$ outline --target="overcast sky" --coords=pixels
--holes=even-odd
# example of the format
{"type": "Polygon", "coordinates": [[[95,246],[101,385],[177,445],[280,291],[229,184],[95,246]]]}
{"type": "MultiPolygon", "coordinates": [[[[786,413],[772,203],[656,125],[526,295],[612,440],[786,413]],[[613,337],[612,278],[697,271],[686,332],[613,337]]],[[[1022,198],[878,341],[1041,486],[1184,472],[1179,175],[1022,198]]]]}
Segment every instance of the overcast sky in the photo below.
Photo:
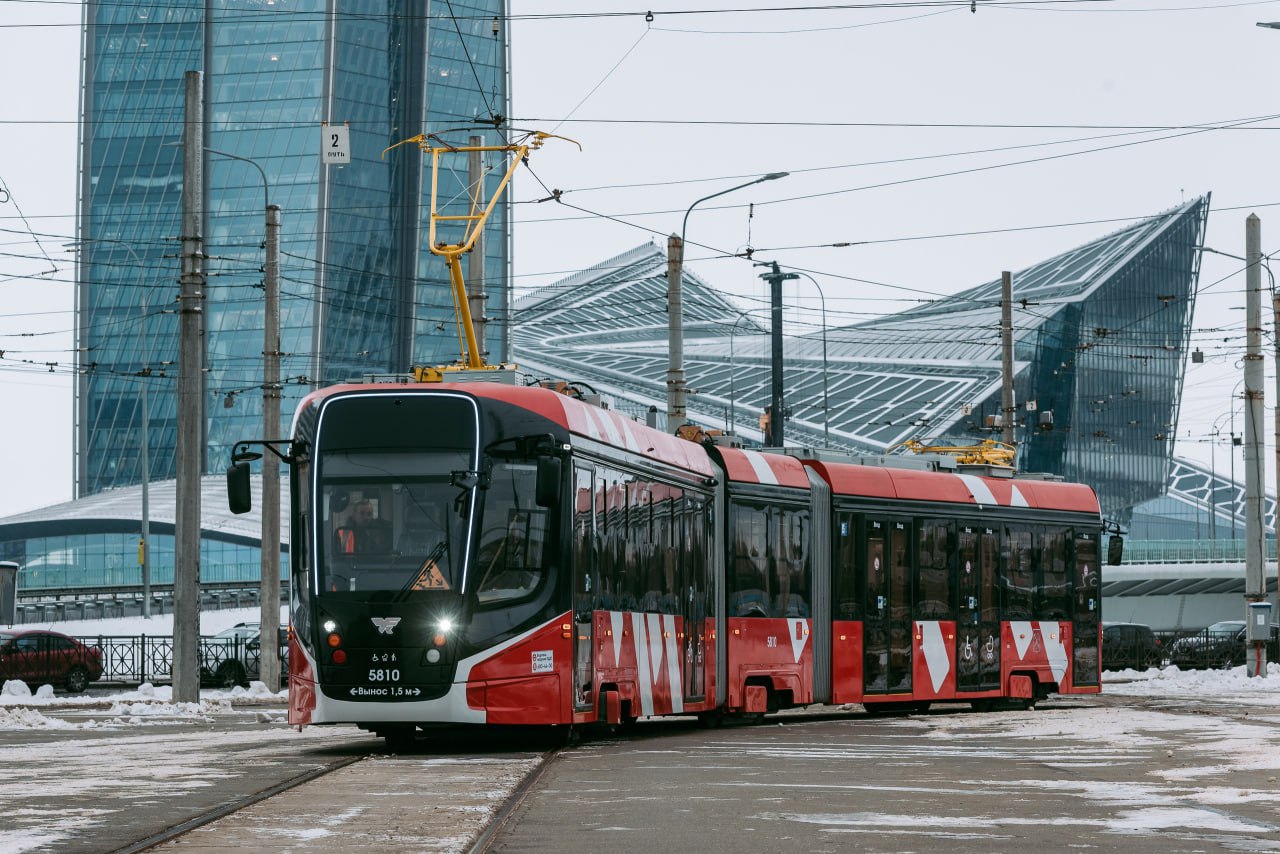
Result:
{"type": "MultiPolygon", "coordinates": [[[[1258,29],[1257,21],[1280,20],[1280,2],[1073,0],[987,5],[930,3],[764,12],[671,13],[600,3],[513,2],[513,125],[564,134],[582,145],[550,140],[516,179],[515,274],[518,287],[540,286],[676,230],[692,201],[771,171],[792,175],[701,204],[689,217],[687,262],[705,279],[751,306],[767,298],[758,270],[731,256],[751,246],[757,258],[808,271],[822,282],[830,326],[866,320],[1015,271],[1206,192],[1213,194],[1206,246],[1242,256],[1247,213],[1262,217],[1263,252],[1280,250],[1279,135],[1280,30],[1258,29]],[[556,188],[564,203],[542,202],[556,188]]],[[[0,100],[0,389],[5,487],[0,493],[0,517],[71,497],[72,264],[64,245],[73,238],[80,7],[67,3],[0,0],[0,49],[7,82],[0,100]]],[[[1193,338],[1207,361],[1188,367],[1177,452],[1228,470],[1226,444],[1211,452],[1215,421],[1222,443],[1243,421],[1230,415],[1243,350],[1244,265],[1226,256],[1204,256],[1193,338]]],[[[819,319],[816,290],[804,279],[787,289],[789,333],[813,332],[819,319]]],[[[700,10],[743,6],[709,0],[700,10]]],[[[1276,397],[1269,365],[1266,405],[1276,397]]]]}

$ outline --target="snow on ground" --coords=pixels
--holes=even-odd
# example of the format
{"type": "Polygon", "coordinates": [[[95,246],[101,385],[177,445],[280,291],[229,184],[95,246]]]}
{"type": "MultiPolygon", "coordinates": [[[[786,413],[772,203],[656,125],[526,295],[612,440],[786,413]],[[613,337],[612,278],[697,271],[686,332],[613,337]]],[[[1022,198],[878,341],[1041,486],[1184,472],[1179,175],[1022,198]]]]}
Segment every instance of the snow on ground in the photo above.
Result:
{"type": "MultiPolygon", "coordinates": [[[[32,693],[23,682],[7,681],[0,688],[0,730],[94,726],[102,724],[61,721],[41,714],[41,709],[53,712],[78,708],[102,709],[104,717],[116,724],[123,722],[143,723],[149,718],[200,720],[214,713],[228,711],[234,706],[284,704],[288,692],[271,693],[261,682],[253,682],[249,689],[216,690],[202,689],[200,703],[173,704],[171,686],[146,684],[133,689],[92,688],[88,695],[68,695],[43,685],[32,693]]],[[[1265,678],[1248,678],[1244,665],[1228,670],[1180,670],[1177,666],[1103,673],[1103,690],[1107,695],[1173,699],[1193,696],[1241,705],[1280,708],[1280,663],[1270,663],[1265,678]]],[[[58,622],[25,626],[21,628],[47,628],[77,637],[172,634],[173,616],[169,615],[58,622]]],[[[258,608],[201,611],[200,634],[211,635],[242,622],[257,622],[261,616],[258,608]]],[[[288,624],[287,608],[282,608],[281,625],[288,624]]]]}
{"type": "MultiPolygon", "coordinates": [[[[253,681],[249,688],[201,689],[199,703],[173,703],[171,686],[146,683],[135,688],[118,689],[91,687],[87,694],[67,694],[45,684],[33,691],[22,681],[9,680],[0,685],[0,731],[19,729],[79,729],[187,719],[194,722],[244,706],[280,706],[287,700],[287,691],[272,692],[261,682],[253,681]],[[67,721],[41,712],[66,712],[78,709],[101,710],[101,719],[67,721]]],[[[145,635],[165,636],[173,634],[173,615],[164,615],[26,624],[15,629],[48,629],[76,637],[145,635]]],[[[258,607],[200,612],[200,635],[211,635],[242,622],[258,622],[261,616],[258,607]]],[[[281,625],[288,625],[288,608],[282,608],[281,625]]]]}

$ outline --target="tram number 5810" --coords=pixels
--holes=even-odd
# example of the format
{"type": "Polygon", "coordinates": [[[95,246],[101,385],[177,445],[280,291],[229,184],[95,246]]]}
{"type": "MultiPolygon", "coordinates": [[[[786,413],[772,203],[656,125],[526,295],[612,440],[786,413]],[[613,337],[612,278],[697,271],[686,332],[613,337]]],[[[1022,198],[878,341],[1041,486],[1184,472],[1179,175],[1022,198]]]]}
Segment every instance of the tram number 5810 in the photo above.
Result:
{"type": "Polygon", "coordinates": [[[368,680],[370,683],[393,682],[398,682],[400,679],[400,671],[397,669],[379,669],[370,669],[368,672],[368,680]]]}

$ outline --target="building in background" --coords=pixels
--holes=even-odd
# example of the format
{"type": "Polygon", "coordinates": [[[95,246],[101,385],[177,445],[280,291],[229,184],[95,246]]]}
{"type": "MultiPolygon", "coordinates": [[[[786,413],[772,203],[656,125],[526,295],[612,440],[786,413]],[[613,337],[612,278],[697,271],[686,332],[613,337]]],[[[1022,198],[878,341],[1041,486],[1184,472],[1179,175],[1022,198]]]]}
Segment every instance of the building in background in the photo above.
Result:
{"type": "MultiPolygon", "coordinates": [[[[1054,474],[1095,487],[1108,517],[1127,525],[1136,506],[1166,494],[1209,199],[1206,195],[1012,274],[1017,468],[1054,474]]],[[[991,426],[1002,411],[1001,282],[997,280],[901,313],[846,327],[784,337],[784,398],[787,445],[870,454],[885,454],[911,438],[937,445],[972,445],[1001,434],[991,426]]],[[[516,300],[513,344],[517,361],[531,373],[585,381],[631,414],[665,413],[667,348],[665,254],[652,243],[516,300]]],[[[728,428],[753,444],[763,440],[759,419],[770,399],[771,372],[767,313],[741,308],[686,272],[684,350],[689,420],[708,428],[728,428]]]]}
{"type": "MultiPolygon", "coordinates": [[[[509,114],[505,0],[459,0],[447,5],[400,0],[360,0],[339,4],[310,0],[89,0],[85,7],[78,227],[77,345],[82,359],[76,394],[76,496],[141,482],[141,431],[148,430],[151,478],[173,478],[176,439],[177,307],[183,160],[184,72],[204,71],[206,276],[204,318],[206,472],[226,464],[232,442],[262,433],[264,208],[267,199],[281,207],[282,428],[286,433],[295,403],[315,386],[369,374],[404,373],[412,363],[449,361],[457,355],[446,267],[426,246],[431,169],[415,145],[383,150],[420,132],[471,127],[509,114]],[[348,128],[351,160],[344,166],[320,165],[324,123],[348,128]]],[[[494,360],[506,358],[510,255],[508,206],[501,203],[486,227],[484,249],[490,317],[488,348],[494,360]]],[[[444,174],[442,196],[466,205],[467,174],[444,174]]],[[[451,141],[479,133],[488,145],[502,143],[493,129],[461,131],[451,141]]],[[[488,162],[490,190],[505,166],[488,162]]]]}
{"type": "MultiPolygon", "coordinates": [[[[1231,435],[1209,468],[1171,456],[1208,198],[1200,198],[1014,274],[1015,362],[1021,469],[1055,473],[1095,485],[1109,517],[1127,525],[1126,566],[1103,568],[1104,618],[1147,621],[1157,628],[1197,627],[1237,615],[1244,586],[1244,495],[1234,476],[1239,449],[1231,435]]],[[[922,308],[865,324],[786,337],[787,444],[864,454],[883,454],[910,437],[938,443],[969,444],[991,435],[986,416],[1000,412],[999,283],[991,283],[922,308]]],[[[665,252],[649,243],[517,300],[511,337],[516,359],[527,374],[582,382],[620,411],[661,426],[665,419],[668,326],[665,252]]],[[[132,564],[140,505],[137,487],[0,520],[0,558],[19,562],[19,590],[61,586],[83,593],[136,588],[139,570],[132,564]]],[[[684,322],[691,420],[709,428],[732,429],[750,445],[763,439],[758,419],[770,397],[769,337],[761,308],[743,309],[685,269],[684,322]]],[[[256,590],[259,562],[258,519],[224,516],[222,478],[206,478],[202,563],[226,588],[256,590]]],[[[158,485],[157,579],[172,578],[172,480],[158,485]]],[[[1268,532],[1275,531],[1276,501],[1266,498],[1268,532]]],[[[1276,540],[1269,532],[1266,559],[1274,567],[1276,540]]],[[[1268,568],[1268,591],[1275,595],[1275,572],[1268,568]]]]}

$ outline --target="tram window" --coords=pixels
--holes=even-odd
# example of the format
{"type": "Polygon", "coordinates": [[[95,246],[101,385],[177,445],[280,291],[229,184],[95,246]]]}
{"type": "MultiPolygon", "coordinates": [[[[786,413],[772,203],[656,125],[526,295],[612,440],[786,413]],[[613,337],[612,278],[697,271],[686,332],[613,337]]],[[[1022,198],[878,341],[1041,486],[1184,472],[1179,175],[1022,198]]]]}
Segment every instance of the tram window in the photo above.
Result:
{"type": "Polygon", "coordinates": [[[792,618],[805,618],[809,617],[808,562],[808,514],[802,511],[773,509],[773,514],[777,522],[778,531],[775,562],[777,597],[771,610],[773,616],[792,618]]]}
{"type": "Polygon", "coordinates": [[[769,567],[768,517],[766,509],[735,502],[730,511],[732,546],[732,564],[729,574],[729,616],[769,616],[769,604],[772,597],[769,567]]]}
{"type": "Polygon", "coordinates": [[[851,513],[841,513],[837,516],[835,533],[836,539],[834,574],[835,614],[836,619],[860,619],[862,615],[860,596],[862,585],[857,570],[857,518],[851,513]]]}
{"type": "Polygon", "coordinates": [[[918,571],[916,575],[915,603],[915,618],[925,620],[946,620],[952,618],[953,586],[953,576],[950,559],[950,545],[954,538],[952,526],[948,521],[926,519],[917,521],[917,557],[918,571]]]}
{"type": "Polygon", "coordinates": [[[904,523],[893,523],[890,527],[890,607],[889,616],[891,620],[904,621],[911,619],[912,570],[911,539],[910,525],[904,523]]]}
{"type": "Polygon", "coordinates": [[[1067,619],[1069,615],[1068,559],[1069,533],[1063,529],[1048,529],[1041,535],[1036,589],[1035,616],[1039,619],[1067,619]]]}
{"type": "Polygon", "coordinates": [[[980,537],[980,559],[981,585],[980,605],[981,622],[989,624],[998,621],[1000,605],[998,575],[999,558],[998,535],[995,530],[983,528],[980,537]]]}
{"type": "MultiPolygon", "coordinates": [[[[477,552],[477,597],[482,604],[519,598],[529,595],[543,578],[549,534],[550,514],[547,509],[536,505],[534,493],[530,491],[536,480],[536,466],[527,463],[499,462],[492,467],[491,484],[486,494],[477,552]]],[[[421,548],[418,543],[429,543],[434,534],[425,539],[407,527],[403,539],[410,549],[421,548]]]]}
{"type": "Polygon", "coordinates": [[[732,542],[729,595],[729,615],[734,616],[758,616],[803,618],[809,616],[809,519],[807,511],[735,501],[729,514],[732,542]]]}
{"type": "Polygon", "coordinates": [[[1003,615],[1005,619],[1024,620],[1032,618],[1032,596],[1034,584],[1033,564],[1034,560],[1032,531],[1022,528],[1006,528],[1005,533],[1002,585],[1003,595],[1003,615]]]}
{"type": "Polygon", "coordinates": [[[573,592],[575,605],[582,598],[594,569],[597,544],[595,521],[595,508],[593,488],[594,474],[590,469],[575,469],[574,497],[573,550],[574,570],[573,575],[575,588],[573,592]]]}
{"type": "Polygon", "coordinates": [[[683,503],[683,491],[679,488],[655,483],[656,498],[653,503],[652,527],[653,533],[650,555],[643,578],[643,593],[638,609],[649,612],[675,613],[677,602],[675,593],[680,541],[679,526],[682,520],[678,511],[683,503]]]}

